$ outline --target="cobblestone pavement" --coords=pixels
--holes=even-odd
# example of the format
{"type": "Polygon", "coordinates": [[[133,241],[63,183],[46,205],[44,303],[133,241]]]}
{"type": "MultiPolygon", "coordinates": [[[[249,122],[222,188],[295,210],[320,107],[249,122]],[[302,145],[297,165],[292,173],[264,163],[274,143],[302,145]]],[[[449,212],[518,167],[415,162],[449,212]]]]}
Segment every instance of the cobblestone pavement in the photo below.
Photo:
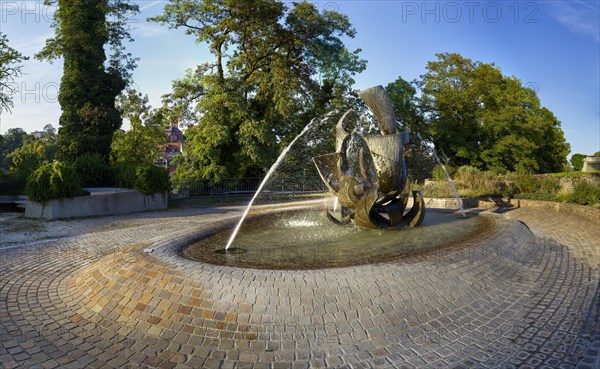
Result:
{"type": "Polygon", "coordinates": [[[4,368],[110,368],[117,367],[202,368],[410,368],[414,367],[435,368],[600,368],[600,225],[575,216],[520,208],[500,214],[490,211],[479,214],[489,222],[488,230],[461,245],[418,254],[392,262],[326,270],[294,271],[253,270],[203,264],[178,257],[177,250],[183,244],[231,226],[240,214],[235,210],[214,208],[196,212],[144,214],[143,220],[37,244],[0,246],[0,366],[4,368]]]}

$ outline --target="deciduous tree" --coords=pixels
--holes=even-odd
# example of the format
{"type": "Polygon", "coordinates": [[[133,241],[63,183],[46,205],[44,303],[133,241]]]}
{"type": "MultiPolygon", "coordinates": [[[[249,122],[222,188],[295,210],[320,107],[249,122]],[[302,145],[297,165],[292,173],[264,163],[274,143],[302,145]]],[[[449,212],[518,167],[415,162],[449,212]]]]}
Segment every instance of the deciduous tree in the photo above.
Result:
{"type": "Polygon", "coordinates": [[[12,97],[11,95],[15,92],[15,86],[14,82],[16,78],[22,74],[22,62],[28,59],[28,57],[24,56],[18,51],[9,46],[9,41],[6,35],[0,32],[0,114],[4,111],[10,112],[10,110],[13,106],[12,97]]]}
{"type": "Polygon", "coordinates": [[[498,172],[514,171],[531,172],[561,172],[570,148],[565,139],[558,120],[547,108],[542,107],[534,90],[524,87],[519,78],[504,76],[499,68],[491,64],[476,62],[456,54],[437,54],[438,60],[427,63],[427,72],[421,78],[422,104],[431,135],[436,145],[446,156],[449,162],[455,166],[470,165],[480,169],[498,172]]]}
{"type": "Polygon", "coordinates": [[[346,16],[332,11],[319,12],[314,5],[306,2],[294,3],[289,9],[281,1],[269,0],[243,1],[239,0],[171,0],[165,7],[164,14],[151,19],[174,28],[182,28],[199,42],[208,44],[215,59],[213,63],[200,66],[174,85],[174,92],[165,98],[178,118],[195,117],[196,126],[187,132],[188,148],[175,176],[188,176],[192,173],[203,178],[218,178],[228,176],[261,176],[274,160],[280,150],[307,124],[310,119],[298,119],[304,114],[315,116],[329,109],[349,91],[354,74],[363,70],[366,63],[358,57],[360,50],[350,51],[343,44],[342,37],[353,37],[355,32],[346,16]],[[191,109],[177,107],[180,102],[188,104],[192,101],[191,109]]]}
{"type": "Polygon", "coordinates": [[[586,155],[578,153],[577,153],[571,156],[570,162],[573,167],[573,170],[577,171],[581,171],[583,167],[583,163],[585,158],[586,158],[586,155]]]}
{"type": "Polygon", "coordinates": [[[163,130],[161,117],[157,111],[153,111],[148,104],[148,96],[141,93],[133,89],[131,89],[118,97],[117,104],[118,108],[121,112],[123,117],[129,120],[131,128],[127,133],[120,130],[115,132],[111,148],[111,161],[116,164],[124,162],[131,162],[140,165],[152,165],[160,158],[161,146],[166,140],[163,130]]]}

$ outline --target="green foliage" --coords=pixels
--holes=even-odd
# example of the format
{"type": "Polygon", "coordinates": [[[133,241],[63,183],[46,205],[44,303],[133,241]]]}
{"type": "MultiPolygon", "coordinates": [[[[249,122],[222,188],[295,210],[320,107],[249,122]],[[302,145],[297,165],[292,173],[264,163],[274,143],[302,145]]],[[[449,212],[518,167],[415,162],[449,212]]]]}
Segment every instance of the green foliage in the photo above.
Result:
{"type": "Polygon", "coordinates": [[[27,178],[27,177],[20,173],[7,172],[9,173],[0,172],[0,195],[23,195],[27,178]]]}
{"type": "Polygon", "coordinates": [[[315,6],[307,2],[292,3],[290,9],[280,1],[270,0],[252,1],[232,0],[215,2],[210,0],[171,0],[165,7],[163,14],[150,19],[173,28],[182,28],[199,43],[207,43],[214,57],[214,63],[199,66],[173,85],[173,93],[164,98],[173,123],[197,123],[195,128],[187,131],[187,149],[174,177],[179,182],[191,177],[218,178],[262,175],[271,165],[279,153],[313,117],[321,115],[332,108],[342,106],[353,82],[352,76],[364,70],[366,62],[358,57],[360,50],[350,51],[344,46],[343,37],[353,37],[355,32],[346,16],[333,11],[319,12],[315,6]]]}
{"type": "Polygon", "coordinates": [[[462,196],[476,197],[479,196],[496,196],[507,197],[512,196],[515,192],[515,187],[513,183],[505,180],[503,176],[500,176],[490,171],[483,172],[474,167],[468,166],[461,166],[456,172],[454,176],[456,185],[459,192],[462,196]]]}
{"type": "Polygon", "coordinates": [[[124,0],[75,2],[68,0],[48,0],[48,4],[56,3],[58,8],[54,15],[55,37],[47,40],[44,49],[35,56],[39,59],[52,60],[59,57],[63,58],[63,72],[58,98],[62,111],[60,119],[58,158],[71,161],[86,153],[97,153],[108,159],[113,134],[121,125],[121,117],[115,106],[115,98],[124,89],[131,70],[135,65],[135,60],[128,54],[124,54],[122,40],[130,37],[125,27],[129,12],[136,12],[138,7],[124,0]],[[110,46],[112,55],[106,67],[106,62],[105,46],[110,46]]]}
{"type": "Polygon", "coordinates": [[[170,186],[169,177],[168,173],[166,169],[154,166],[139,166],[135,172],[135,177],[134,188],[144,194],[148,195],[156,193],[163,193],[169,190],[170,186]]]}
{"type": "Polygon", "coordinates": [[[426,121],[429,133],[436,145],[453,166],[469,165],[499,173],[511,171],[543,173],[561,171],[570,147],[566,142],[558,120],[549,110],[541,106],[535,91],[523,86],[521,81],[514,77],[504,76],[499,68],[492,64],[474,62],[457,54],[437,54],[438,60],[427,63],[427,71],[417,84],[422,91],[420,105],[423,116],[429,117],[426,121]]]}
{"type": "Polygon", "coordinates": [[[30,199],[37,202],[44,203],[50,200],[78,196],[80,193],[79,179],[75,170],[72,166],[58,161],[45,164],[32,173],[27,180],[26,192],[30,199]]]}
{"type": "MultiPolygon", "coordinates": [[[[40,139],[36,139],[31,135],[26,134],[24,130],[20,128],[10,128],[0,141],[0,158],[2,162],[1,169],[10,171],[25,179],[36,169],[46,162],[53,160],[56,152],[57,146],[56,142],[51,134],[46,135],[40,139]]],[[[44,129],[51,130],[52,125],[46,125],[44,129]]]]}
{"type": "Polygon", "coordinates": [[[21,147],[29,138],[26,132],[21,128],[9,128],[4,136],[0,136],[2,139],[0,145],[0,158],[1,164],[0,169],[7,170],[11,167],[12,161],[9,157],[9,154],[21,147]]]}
{"type": "Polygon", "coordinates": [[[529,173],[517,173],[509,176],[513,178],[516,187],[517,193],[530,193],[539,192],[541,185],[540,180],[533,174],[529,173]]]}
{"type": "Polygon", "coordinates": [[[434,181],[446,181],[447,179],[446,174],[443,168],[440,164],[436,164],[438,165],[435,165],[432,171],[432,177],[434,181]]]}
{"type": "Polygon", "coordinates": [[[591,184],[591,183],[585,180],[581,180],[574,186],[573,191],[569,197],[569,201],[574,202],[578,204],[585,205],[590,205],[594,206],[600,203],[600,186],[591,184]]]}
{"type": "Polygon", "coordinates": [[[587,155],[576,153],[578,154],[573,154],[570,161],[574,171],[581,171],[583,167],[584,161],[584,160],[587,156],[587,155]]]}
{"type": "Polygon", "coordinates": [[[540,192],[538,193],[522,193],[515,196],[515,198],[522,199],[538,200],[549,201],[557,201],[558,197],[556,193],[552,193],[540,192]]]}
{"type": "Polygon", "coordinates": [[[15,87],[14,80],[22,74],[22,61],[29,59],[19,52],[9,46],[7,36],[0,31],[0,115],[4,111],[10,112],[10,110],[13,106],[12,97],[11,95],[16,92],[15,87]]]}
{"type": "Polygon", "coordinates": [[[590,173],[586,173],[577,171],[567,171],[569,172],[564,172],[554,173],[548,174],[553,177],[566,178],[572,178],[583,177],[589,174],[590,173]]]}
{"type": "MultiPolygon", "coordinates": [[[[585,178],[591,175],[579,172],[560,173],[551,175],[535,175],[528,173],[509,173],[505,175],[500,175],[489,172],[483,172],[473,167],[465,166],[458,168],[454,176],[454,182],[460,197],[512,197],[523,199],[572,202],[584,205],[599,206],[600,198],[600,186],[594,185],[592,181],[585,178]],[[561,188],[560,178],[571,178],[575,184],[571,190],[567,188],[561,188]]],[[[453,197],[454,195],[447,181],[443,180],[430,181],[420,188],[426,197],[453,197]]]]}
{"type": "Polygon", "coordinates": [[[101,155],[96,153],[89,153],[81,156],[75,161],[74,166],[80,180],[81,187],[105,187],[112,186],[114,182],[114,177],[112,169],[101,155]]]}
{"type": "Polygon", "coordinates": [[[127,161],[116,163],[112,168],[116,186],[122,188],[128,188],[133,189],[135,184],[136,174],[136,170],[140,164],[127,161]]]}
{"type": "Polygon", "coordinates": [[[429,138],[429,136],[423,115],[419,108],[419,103],[416,94],[416,82],[407,82],[399,76],[395,81],[387,85],[385,89],[391,99],[398,124],[401,132],[409,132],[410,137],[409,142],[404,146],[407,150],[405,154],[408,173],[417,181],[422,183],[425,179],[429,178],[434,168],[434,161],[431,154],[430,149],[423,140],[429,138]]]}
{"type": "MultiPolygon", "coordinates": [[[[392,102],[399,127],[402,131],[408,131],[416,135],[427,138],[428,134],[426,127],[424,123],[424,119],[418,108],[418,99],[416,95],[416,82],[411,83],[406,81],[399,76],[394,82],[388,84],[385,88],[392,102]]],[[[409,141],[412,142],[419,142],[419,140],[409,141]]]]}
{"type": "Polygon", "coordinates": [[[12,152],[7,156],[12,162],[10,170],[15,173],[19,174],[26,178],[43,164],[47,162],[46,152],[46,148],[41,140],[36,140],[27,143],[12,152]]]}
{"type": "Polygon", "coordinates": [[[110,158],[112,163],[119,163],[128,161],[137,163],[141,165],[153,165],[160,157],[162,144],[166,142],[166,137],[162,128],[163,118],[160,111],[152,111],[148,103],[148,99],[147,95],[143,95],[133,89],[129,89],[126,93],[119,96],[117,103],[119,109],[123,117],[128,119],[132,129],[126,132],[118,130],[114,133],[111,148],[110,158]]]}
{"type": "Polygon", "coordinates": [[[540,183],[540,187],[539,191],[543,193],[553,194],[557,193],[560,189],[561,187],[559,181],[554,177],[549,176],[545,176],[541,179],[540,183]]]}
{"type": "Polygon", "coordinates": [[[425,197],[440,198],[447,198],[454,197],[454,194],[448,182],[444,180],[445,181],[433,181],[429,182],[424,186],[420,189],[425,197]]]}
{"type": "MultiPolygon", "coordinates": [[[[427,179],[431,178],[435,163],[428,149],[422,145],[417,144],[413,145],[408,144],[408,149],[405,153],[405,159],[408,173],[415,182],[422,183],[427,179]]],[[[417,138],[413,136],[413,140],[417,138]]]]}

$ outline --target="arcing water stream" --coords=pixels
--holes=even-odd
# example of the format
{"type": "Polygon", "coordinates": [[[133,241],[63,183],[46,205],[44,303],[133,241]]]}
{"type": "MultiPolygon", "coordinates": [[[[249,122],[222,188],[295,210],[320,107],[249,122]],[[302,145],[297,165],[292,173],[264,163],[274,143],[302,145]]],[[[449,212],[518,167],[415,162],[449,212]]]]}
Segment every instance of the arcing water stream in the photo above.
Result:
{"type": "Polygon", "coordinates": [[[446,176],[448,182],[451,187],[452,190],[460,208],[460,211],[463,217],[466,217],[465,212],[462,203],[455,186],[446,168],[442,162],[441,161],[436,152],[435,147],[432,147],[431,150],[433,155],[435,159],[442,168],[446,176]]]}
{"type": "Polygon", "coordinates": [[[225,248],[226,252],[228,250],[236,237],[238,233],[240,228],[248,214],[254,202],[263,189],[266,184],[271,176],[280,165],[287,154],[292,147],[297,141],[301,137],[308,131],[317,120],[318,119],[313,119],[303,129],[292,141],[281,153],[275,162],[271,167],[264,178],[260,185],[245,209],[241,217],[229,239],[225,248]]]}

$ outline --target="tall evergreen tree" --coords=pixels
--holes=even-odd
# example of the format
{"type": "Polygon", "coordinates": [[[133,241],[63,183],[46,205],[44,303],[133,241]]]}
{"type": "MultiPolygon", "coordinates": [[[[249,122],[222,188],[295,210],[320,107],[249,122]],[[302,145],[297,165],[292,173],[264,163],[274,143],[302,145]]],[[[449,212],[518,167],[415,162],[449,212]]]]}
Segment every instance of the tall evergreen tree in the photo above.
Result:
{"type": "Polygon", "coordinates": [[[64,61],[63,73],[58,98],[62,111],[58,134],[59,150],[57,154],[60,159],[73,160],[86,153],[97,153],[108,160],[113,133],[122,125],[121,115],[115,106],[115,99],[126,86],[131,71],[135,65],[135,59],[123,52],[122,39],[131,39],[125,27],[126,13],[139,11],[137,5],[130,4],[125,0],[47,0],[46,3],[57,3],[58,7],[54,19],[55,37],[46,41],[45,48],[35,56],[40,59],[51,60],[61,56],[64,61]],[[112,55],[108,61],[104,49],[107,44],[111,47],[112,55]]]}

